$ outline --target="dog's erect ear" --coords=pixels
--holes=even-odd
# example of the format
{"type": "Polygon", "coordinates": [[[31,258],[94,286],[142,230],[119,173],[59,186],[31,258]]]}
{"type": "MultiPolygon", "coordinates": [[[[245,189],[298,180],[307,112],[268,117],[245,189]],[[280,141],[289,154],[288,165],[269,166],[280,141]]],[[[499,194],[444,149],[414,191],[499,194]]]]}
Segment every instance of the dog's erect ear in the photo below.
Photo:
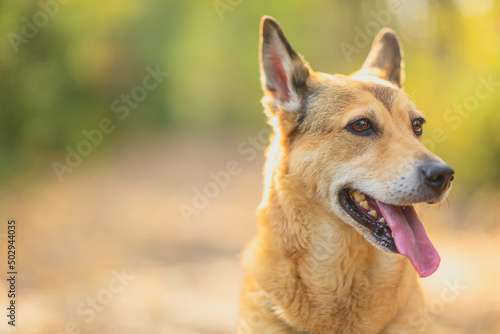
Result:
{"type": "Polygon", "coordinates": [[[403,58],[403,54],[398,37],[394,31],[385,27],[379,32],[375,38],[368,56],[363,65],[360,71],[357,72],[358,75],[371,75],[391,82],[401,88],[404,82],[403,58]]]}
{"type": "Polygon", "coordinates": [[[306,88],[306,82],[309,75],[309,68],[300,57],[292,48],[286,38],[279,24],[272,17],[264,16],[261,21],[260,32],[260,62],[261,80],[264,92],[269,93],[273,96],[275,107],[279,105],[285,110],[292,112],[298,112],[300,108],[301,98],[306,88]]]}

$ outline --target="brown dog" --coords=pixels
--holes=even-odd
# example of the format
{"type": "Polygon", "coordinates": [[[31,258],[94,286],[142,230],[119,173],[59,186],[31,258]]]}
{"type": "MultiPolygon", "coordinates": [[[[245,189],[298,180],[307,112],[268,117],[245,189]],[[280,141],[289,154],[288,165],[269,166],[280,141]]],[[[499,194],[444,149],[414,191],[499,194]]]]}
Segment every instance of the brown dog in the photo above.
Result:
{"type": "Polygon", "coordinates": [[[431,275],[439,265],[440,259],[412,205],[421,202],[436,203],[445,197],[453,178],[453,170],[422,145],[421,141],[423,117],[401,89],[403,83],[402,54],[397,36],[390,29],[384,29],[376,36],[368,57],[360,70],[349,76],[313,72],[289,44],[277,22],[268,16],[261,21],[260,62],[265,111],[275,132],[267,152],[264,198],[258,210],[258,230],[244,257],[246,276],[241,296],[239,333],[364,333],[432,333],[425,316],[424,301],[416,278],[431,275]]]}

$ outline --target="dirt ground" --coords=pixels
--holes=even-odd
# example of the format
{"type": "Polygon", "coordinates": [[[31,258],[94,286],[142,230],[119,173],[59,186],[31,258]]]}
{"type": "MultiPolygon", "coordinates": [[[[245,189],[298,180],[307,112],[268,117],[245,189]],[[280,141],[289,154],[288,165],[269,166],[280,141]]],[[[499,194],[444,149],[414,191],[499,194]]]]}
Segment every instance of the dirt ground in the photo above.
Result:
{"type": "MultiPolygon", "coordinates": [[[[238,146],[250,147],[248,138],[215,140],[213,138],[153,137],[119,144],[90,156],[60,183],[50,171],[30,186],[12,187],[2,192],[0,203],[4,217],[16,219],[17,224],[18,268],[17,327],[7,326],[6,318],[0,322],[0,333],[115,333],[222,334],[235,333],[238,295],[242,273],[239,260],[242,248],[255,231],[255,209],[261,197],[262,150],[256,149],[256,156],[238,153],[238,146]],[[198,190],[203,191],[212,180],[210,173],[217,173],[228,168],[228,163],[232,160],[233,173],[228,184],[207,190],[210,197],[205,201],[198,199],[199,210],[186,219],[181,214],[180,205],[192,206],[198,190]]],[[[447,204],[437,208],[424,208],[421,215],[432,239],[442,258],[442,264],[437,273],[421,281],[427,297],[429,316],[441,333],[473,333],[477,334],[500,333],[500,228],[497,223],[500,212],[499,202],[492,194],[461,200],[453,193],[447,204]]],[[[6,225],[0,229],[0,264],[6,269],[6,225]]],[[[7,282],[2,278],[0,285],[0,301],[3,309],[7,304],[7,282]]]]}

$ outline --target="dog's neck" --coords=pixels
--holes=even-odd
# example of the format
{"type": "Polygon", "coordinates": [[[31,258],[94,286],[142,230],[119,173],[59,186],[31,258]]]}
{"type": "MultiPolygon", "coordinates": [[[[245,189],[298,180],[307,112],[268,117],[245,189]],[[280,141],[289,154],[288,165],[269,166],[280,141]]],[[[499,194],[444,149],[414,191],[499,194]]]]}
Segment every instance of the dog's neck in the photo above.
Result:
{"type": "MultiPolygon", "coordinates": [[[[377,314],[378,310],[396,313],[408,295],[407,288],[400,283],[401,277],[413,274],[402,256],[386,254],[372,246],[357,232],[333,213],[325,200],[303,182],[300,177],[289,174],[287,169],[286,154],[278,138],[274,138],[268,151],[268,159],[266,167],[266,191],[258,212],[259,222],[257,236],[247,252],[246,267],[286,322],[301,328],[307,324],[309,330],[319,332],[341,332],[349,328],[355,332],[355,328],[369,322],[377,327],[377,319],[386,319],[387,315],[382,316],[377,314]],[[380,306],[375,308],[367,307],[367,303],[380,306]],[[362,313],[367,309],[371,310],[369,314],[362,313]],[[257,256],[263,253],[267,256],[257,256]]],[[[379,324],[382,329],[387,324],[379,324]]]]}

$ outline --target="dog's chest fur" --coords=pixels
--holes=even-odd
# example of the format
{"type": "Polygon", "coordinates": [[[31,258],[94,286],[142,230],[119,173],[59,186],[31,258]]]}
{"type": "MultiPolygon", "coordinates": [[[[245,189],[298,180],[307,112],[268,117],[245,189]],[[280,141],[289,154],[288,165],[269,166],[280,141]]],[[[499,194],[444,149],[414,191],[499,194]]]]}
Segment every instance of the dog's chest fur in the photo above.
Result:
{"type": "MultiPolygon", "coordinates": [[[[405,271],[409,269],[403,259],[397,256],[388,256],[379,252],[350,227],[342,222],[317,212],[298,209],[304,206],[296,206],[295,210],[302,212],[293,215],[297,221],[289,224],[280,221],[281,226],[294,226],[297,222],[310,228],[301,228],[301,239],[305,241],[305,246],[294,249],[292,254],[283,254],[276,241],[279,234],[291,232],[268,221],[260,222],[264,228],[249,248],[246,259],[247,271],[258,281],[258,285],[271,307],[276,317],[298,329],[306,328],[312,333],[379,333],[396,314],[397,310],[403,305],[409,292],[410,285],[401,284],[405,271]],[[264,262],[261,252],[266,252],[264,262]]],[[[287,216],[295,208],[285,208],[282,201],[275,208],[271,199],[269,207],[261,208],[261,220],[266,217],[287,216]]]]}

